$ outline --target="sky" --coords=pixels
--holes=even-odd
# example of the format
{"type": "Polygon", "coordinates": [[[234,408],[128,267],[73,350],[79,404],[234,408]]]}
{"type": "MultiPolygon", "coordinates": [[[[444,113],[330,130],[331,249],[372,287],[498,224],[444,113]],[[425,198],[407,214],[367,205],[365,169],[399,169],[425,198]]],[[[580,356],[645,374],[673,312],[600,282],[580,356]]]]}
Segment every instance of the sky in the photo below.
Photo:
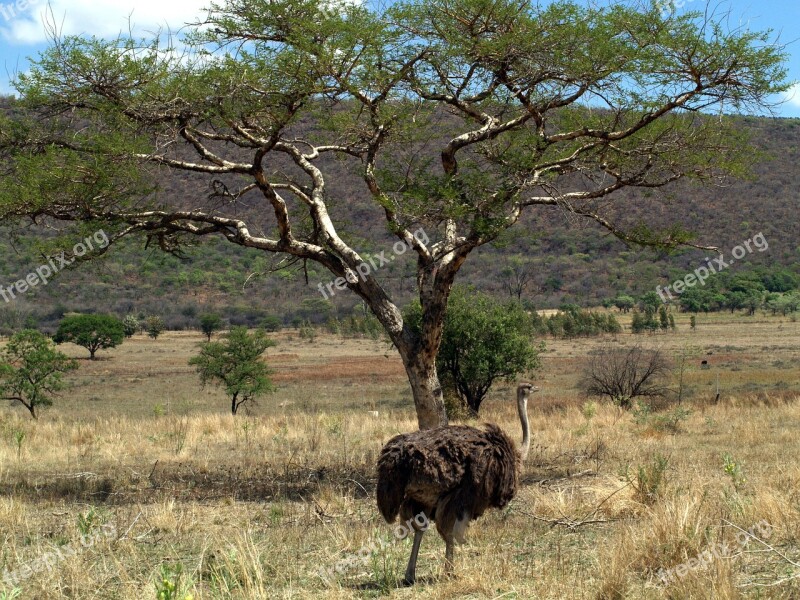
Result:
{"type": "MultiPolygon", "coordinates": [[[[14,93],[10,82],[16,72],[25,72],[28,68],[28,57],[35,56],[47,45],[46,21],[55,22],[61,33],[115,38],[120,32],[132,31],[139,36],[158,31],[176,31],[199,18],[209,0],[0,0],[0,94],[14,93]]],[[[784,97],[774,98],[782,104],[775,111],[776,116],[800,118],[800,2],[796,0],[765,0],[758,2],[751,0],[712,0],[714,5],[729,13],[728,22],[730,27],[749,27],[755,30],[773,29],[781,44],[785,44],[790,55],[788,80],[799,82],[784,97]]],[[[707,0],[673,0],[678,11],[704,8],[707,0]]]]}

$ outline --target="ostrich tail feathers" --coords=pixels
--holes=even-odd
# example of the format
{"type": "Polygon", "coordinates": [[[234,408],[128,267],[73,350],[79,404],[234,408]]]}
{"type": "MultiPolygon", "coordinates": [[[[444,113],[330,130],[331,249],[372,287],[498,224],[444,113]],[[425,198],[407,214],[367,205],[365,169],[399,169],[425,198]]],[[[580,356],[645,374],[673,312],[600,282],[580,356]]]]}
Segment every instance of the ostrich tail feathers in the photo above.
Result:
{"type": "Polygon", "coordinates": [[[400,441],[403,436],[397,436],[388,442],[383,449],[379,457],[377,467],[377,505],[382,515],[388,523],[394,522],[398,514],[405,497],[405,492],[410,476],[410,467],[408,457],[400,441]]]}

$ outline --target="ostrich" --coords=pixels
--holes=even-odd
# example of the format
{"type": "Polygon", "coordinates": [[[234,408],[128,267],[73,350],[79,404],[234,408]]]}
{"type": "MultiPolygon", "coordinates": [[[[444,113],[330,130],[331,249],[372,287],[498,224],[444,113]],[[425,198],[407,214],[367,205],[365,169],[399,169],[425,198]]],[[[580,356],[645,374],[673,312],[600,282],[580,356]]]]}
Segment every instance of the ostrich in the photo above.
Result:
{"type": "Polygon", "coordinates": [[[517,388],[517,406],[522,427],[522,444],[519,452],[510,438],[496,424],[486,424],[484,429],[461,425],[447,426],[398,435],[387,442],[378,459],[377,505],[388,524],[394,522],[398,514],[404,522],[410,520],[415,530],[411,554],[405,574],[405,584],[414,584],[417,558],[424,530],[414,518],[421,513],[436,523],[437,530],[446,543],[445,574],[451,574],[453,569],[454,541],[463,542],[469,522],[481,516],[487,508],[503,508],[516,494],[521,463],[527,456],[530,445],[530,433],[527,412],[527,404],[530,393],[540,388],[523,382],[517,388]]]}

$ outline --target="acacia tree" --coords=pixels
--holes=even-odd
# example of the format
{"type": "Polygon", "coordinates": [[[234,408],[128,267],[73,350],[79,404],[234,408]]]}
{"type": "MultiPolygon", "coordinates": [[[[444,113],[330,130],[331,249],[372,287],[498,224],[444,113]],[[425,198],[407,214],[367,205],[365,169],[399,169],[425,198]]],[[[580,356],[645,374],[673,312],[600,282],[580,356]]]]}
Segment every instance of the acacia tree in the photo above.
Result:
{"type": "Polygon", "coordinates": [[[111,315],[92,314],[74,315],[65,317],[60,323],[53,340],[58,344],[70,342],[85,348],[90,352],[90,359],[95,360],[97,351],[101,349],[114,348],[123,342],[125,337],[125,328],[123,322],[111,315]]]}
{"type": "Polygon", "coordinates": [[[592,220],[627,242],[670,248],[689,243],[692,237],[677,228],[655,232],[642,224],[622,227],[615,218],[614,193],[625,188],[657,188],[686,177],[707,181],[739,171],[750,157],[728,118],[703,116],[766,107],[772,94],[787,89],[783,48],[761,32],[734,30],[700,13],[664,14],[657,2],[584,7],[562,0],[545,5],[523,0],[401,0],[388,7],[312,0],[229,0],[211,6],[203,23],[189,29],[179,53],[169,40],[58,38],[15,83],[22,105],[0,123],[0,162],[10,175],[0,188],[0,217],[84,223],[103,227],[112,242],[140,233],[172,253],[193,236],[221,236],[234,244],[288,256],[290,263],[318,262],[362,299],[379,320],[401,355],[412,389],[420,428],[447,423],[435,364],[449,292],[467,256],[531,213],[530,224],[541,210],[563,210],[592,220]],[[363,269],[369,249],[347,227],[351,195],[334,192],[344,166],[358,180],[391,234],[415,252],[423,329],[412,333],[380,279],[381,269],[363,269]],[[168,197],[156,186],[164,171],[179,172],[180,193],[168,197]],[[422,226],[429,241],[411,234],[422,226]]]}
{"type": "Polygon", "coordinates": [[[30,413],[34,419],[38,419],[37,406],[52,406],[52,398],[59,391],[63,389],[62,374],[77,369],[77,362],[55,349],[52,341],[38,331],[32,330],[23,330],[12,337],[0,355],[0,399],[9,400],[21,403],[30,413]]]}
{"type": "Polygon", "coordinates": [[[212,335],[222,327],[222,320],[219,315],[212,313],[208,313],[201,315],[199,320],[202,333],[207,336],[207,341],[210,342],[212,335]]]}
{"type": "Polygon", "coordinates": [[[200,354],[190,359],[189,364],[197,367],[203,386],[213,383],[222,387],[231,399],[231,411],[234,416],[242,405],[255,401],[257,397],[274,390],[269,377],[271,370],[260,359],[266,349],[275,345],[274,341],[267,337],[262,329],[250,334],[245,326],[233,327],[219,342],[207,342],[202,345],[200,354]]]}

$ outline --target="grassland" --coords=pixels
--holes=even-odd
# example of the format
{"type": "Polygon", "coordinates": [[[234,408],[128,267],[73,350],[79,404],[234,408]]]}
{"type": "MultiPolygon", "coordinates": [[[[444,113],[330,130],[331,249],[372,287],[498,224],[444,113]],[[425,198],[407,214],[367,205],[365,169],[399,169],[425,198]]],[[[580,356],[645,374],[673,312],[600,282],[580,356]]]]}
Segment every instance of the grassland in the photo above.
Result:
{"type": "MultiPolygon", "coordinates": [[[[3,571],[19,575],[22,598],[154,598],[165,577],[177,583],[174,598],[505,598],[800,598],[800,485],[800,324],[787,319],[719,315],[700,317],[697,332],[681,317],[678,333],[641,338],[671,354],[686,354],[687,416],[670,421],[642,413],[637,419],[599,401],[594,409],[575,387],[587,356],[608,344],[632,344],[630,334],[604,340],[548,341],[532,410],[533,445],[518,498],[504,511],[490,513],[471,526],[468,543],[457,550],[455,579],[440,579],[444,546],[434,533],[423,540],[418,586],[413,589],[398,586],[411,544],[392,540],[392,529],[380,519],[374,504],[374,462],[382,445],[391,435],[417,427],[406,380],[397,356],[384,342],[321,336],[311,343],[288,331],[277,335],[278,345],[267,352],[278,390],[247,414],[231,417],[221,391],[201,388],[187,361],[201,340],[200,334],[170,333],[155,341],[138,336],[95,361],[83,360],[64,395],[34,423],[20,407],[0,407],[0,597],[11,588],[2,582],[3,571]],[[391,541],[365,564],[346,569],[328,585],[316,573],[331,568],[377,537],[391,541]],[[729,545],[704,568],[691,569],[665,586],[658,578],[659,569],[673,569],[725,543],[729,545]],[[762,521],[771,524],[768,539],[739,544],[736,535],[762,521]],[[669,461],[659,481],[658,460],[669,461]]],[[[519,435],[510,385],[500,385],[485,404],[482,416],[519,435]]],[[[82,348],[64,348],[76,357],[84,356],[82,348]]]]}

